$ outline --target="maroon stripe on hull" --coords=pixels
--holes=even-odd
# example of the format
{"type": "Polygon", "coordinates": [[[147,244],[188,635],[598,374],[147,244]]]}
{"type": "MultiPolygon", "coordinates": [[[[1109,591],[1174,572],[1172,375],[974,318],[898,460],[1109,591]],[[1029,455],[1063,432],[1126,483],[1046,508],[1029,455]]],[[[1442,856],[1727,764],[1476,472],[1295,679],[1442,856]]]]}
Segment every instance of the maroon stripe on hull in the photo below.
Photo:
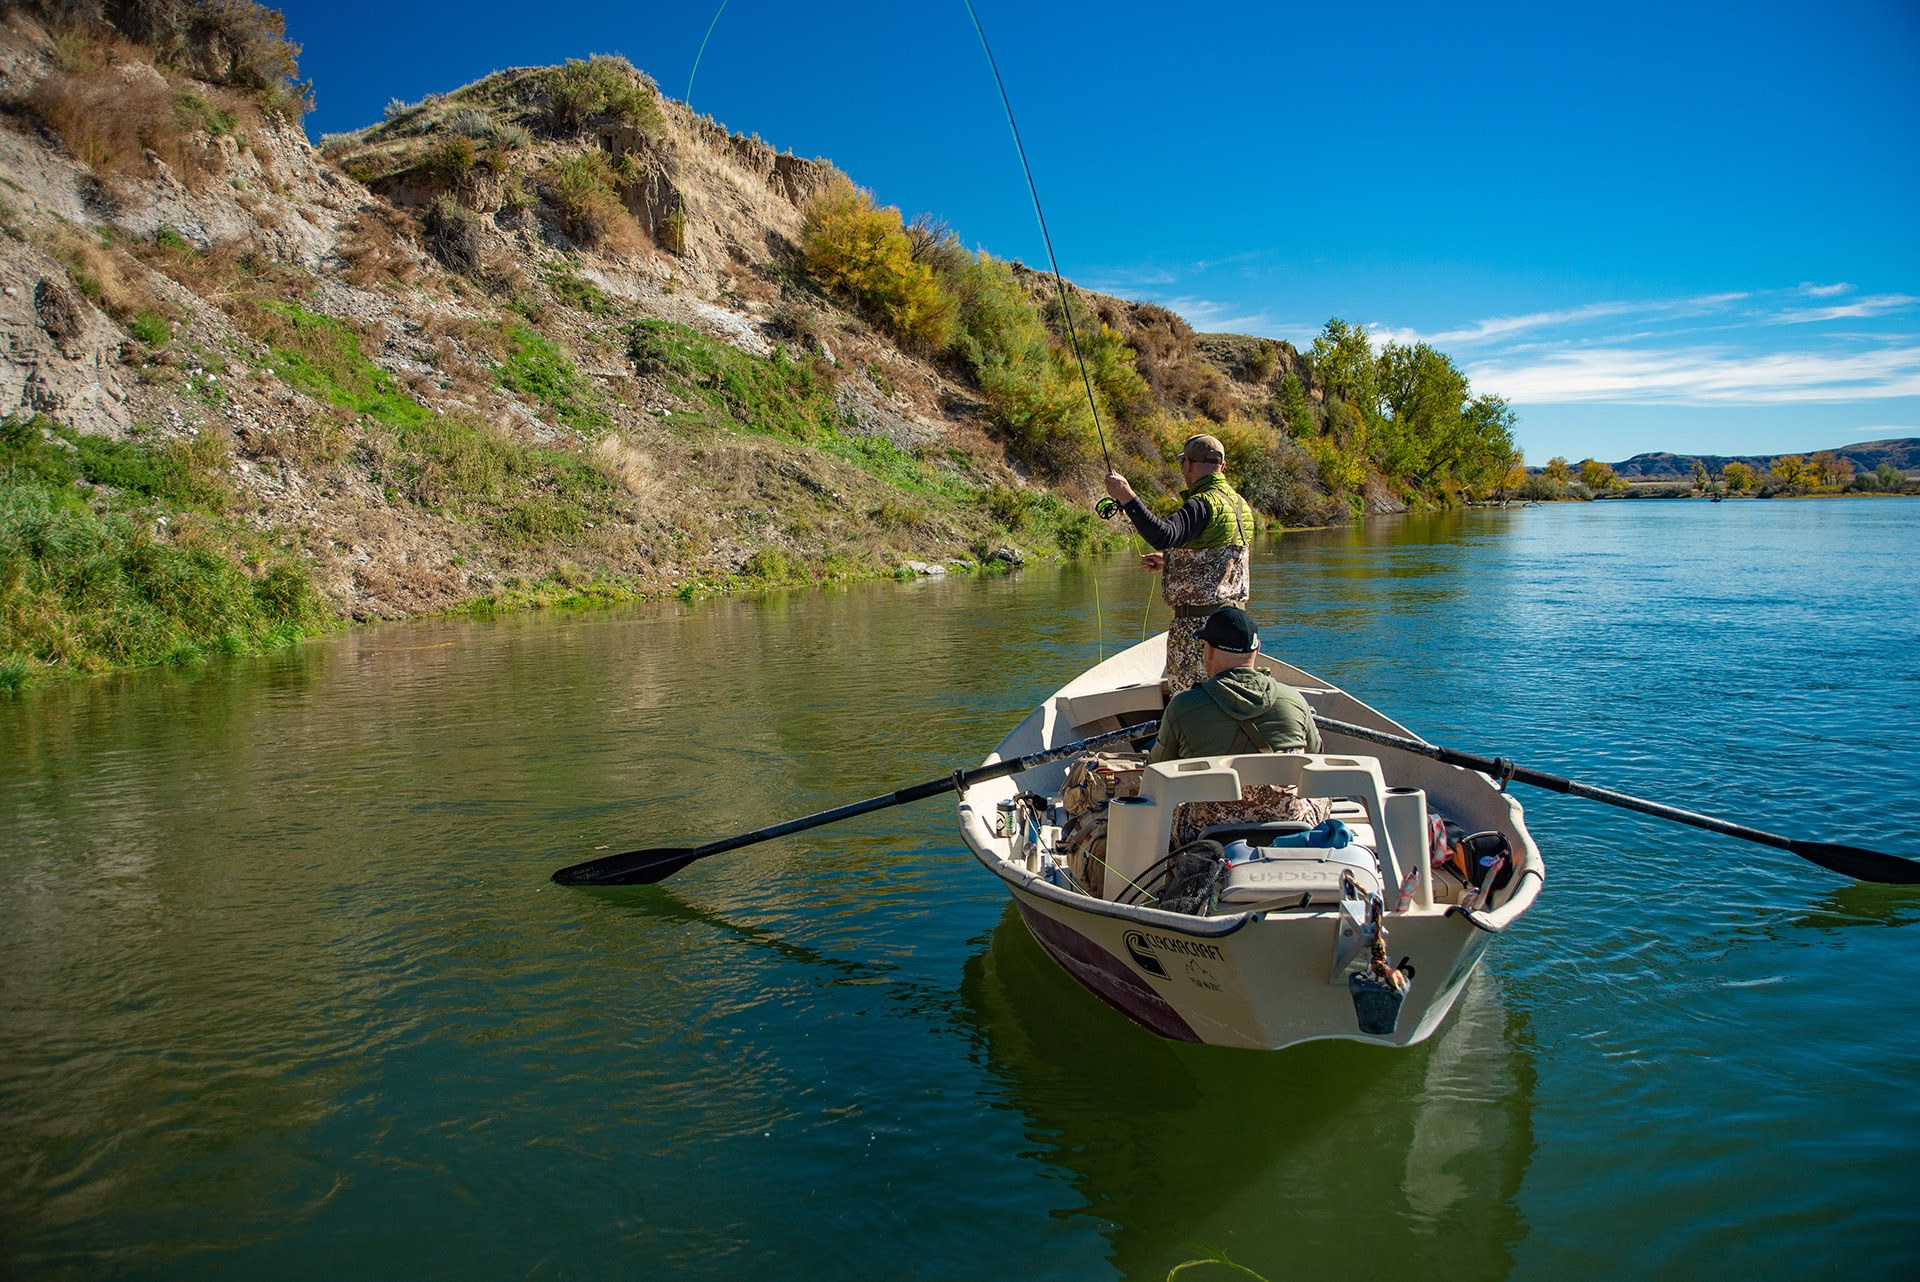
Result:
{"type": "Polygon", "coordinates": [[[1014,900],[1031,933],[1064,971],[1101,1000],[1141,1026],[1167,1039],[1195,1042],[1202,1040],[1175,1008],[1114,957],[1082,934],[1037,910],[1031,910],[1017,895],[1014,900]]]}

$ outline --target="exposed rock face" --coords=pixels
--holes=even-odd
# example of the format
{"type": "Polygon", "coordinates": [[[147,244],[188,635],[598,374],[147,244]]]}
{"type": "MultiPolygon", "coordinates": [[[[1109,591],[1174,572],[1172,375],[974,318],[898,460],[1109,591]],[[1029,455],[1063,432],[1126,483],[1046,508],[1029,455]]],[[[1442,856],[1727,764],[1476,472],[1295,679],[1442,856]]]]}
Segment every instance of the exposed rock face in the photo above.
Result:
{"type": "Polygon", "coordinates": [[[57,264],[32,253],[14,241],[0,242],[0,414],[45,413],[85,431],[116,435],[125,431],[130,422],[120,358],[123,335],[112,322],[75,293],[57,264]]]}
{"type": "Polygon", "coordinates": [[[79,347],[70,345],[80,334],[82,327],[81,317],[77,306],[66,289],[51,278],[43,277],[35,284],[33,294],[34,310],[48,336],[54,340],[69,359],[77,359],[80,354],[79,347]]]}

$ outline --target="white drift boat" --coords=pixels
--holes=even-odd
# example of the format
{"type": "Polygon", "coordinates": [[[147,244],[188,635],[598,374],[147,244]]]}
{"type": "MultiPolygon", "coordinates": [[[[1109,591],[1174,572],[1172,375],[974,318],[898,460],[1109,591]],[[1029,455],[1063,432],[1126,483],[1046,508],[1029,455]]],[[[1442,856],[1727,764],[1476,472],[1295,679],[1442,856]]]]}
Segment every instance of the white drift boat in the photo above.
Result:
{"type": "MultiPolygon", "coordinates": [[[[1542,888],[1545,868],[1517,803],[1488,776],[1324,728],[1322,754],[1249,754],[1158,763],[1140,772],[1138,797],[1118,797],[1109,804],[1101,892],[1092,894],[1076,879],[1062,842],[1066,759],[975,784],[962,791],[957,817],[973,855],[1006,884],[1031,934],[1069,975],[1128,1018],[1166,1038],[1241,1047],[1278,1048],[1324,1038],[1406,1046],[1426,1039],[1440,1025],[1494,937],[1525,913],[1542,888]],[[1178,805],[1239,800],[1244,787],[1291,784],[1302,797],[1328,798],[1335,825],[1240,823],[1202,835],[1251,843],[1227,848],[1236,858],[1193,912],[1169,910],[1151,893],[1170,848],[1178,805]],[[1484,834],[1507,855],[1506,877],[1479,887],[1434,862],[1433,816],[1457,833],[1484,834]]],[[[1160,717],[1163,636],[1150,639],[1097,665],[1043,702],[998,745],[988,764],[1037,754],[1160,717]]],[[[1298,689],[1320,717],[1411,740],[1412,733],[1349,695],[1302,671],[1261,655],[1259,666],[1298,689]]]]}

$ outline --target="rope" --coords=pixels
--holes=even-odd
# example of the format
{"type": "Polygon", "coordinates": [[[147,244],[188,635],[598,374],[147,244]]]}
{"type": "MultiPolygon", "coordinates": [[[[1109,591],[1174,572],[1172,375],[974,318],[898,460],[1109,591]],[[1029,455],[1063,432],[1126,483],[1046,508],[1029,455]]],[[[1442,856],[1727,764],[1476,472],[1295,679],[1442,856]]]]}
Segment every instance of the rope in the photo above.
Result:
{"type": "Polygon", "coordinates": [[[978,15],[971,0],[964,0],[997,86],[1026,178],[1071,342],[1108,471],[1114,470],[1100,418],[1097,403],[1077,336],[1071,309],[1053,247],[1030,164],[1028,160],[1007,91],[978,15]]]}

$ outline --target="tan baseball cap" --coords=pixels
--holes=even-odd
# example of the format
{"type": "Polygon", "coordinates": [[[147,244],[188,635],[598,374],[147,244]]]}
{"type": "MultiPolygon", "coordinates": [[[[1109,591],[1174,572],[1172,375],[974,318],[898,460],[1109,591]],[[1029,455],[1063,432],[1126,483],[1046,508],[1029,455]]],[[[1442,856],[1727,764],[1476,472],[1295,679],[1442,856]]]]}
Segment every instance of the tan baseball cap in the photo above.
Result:
{"type": "Polygon", "coordinates": [[[1213,462],[1224,462],[1225,458],[1224,445],[1215,437],[1208,434],[1197,434],[1188,438],[1183,449],[1183,458],[1190,461],[1213,462]]]}

